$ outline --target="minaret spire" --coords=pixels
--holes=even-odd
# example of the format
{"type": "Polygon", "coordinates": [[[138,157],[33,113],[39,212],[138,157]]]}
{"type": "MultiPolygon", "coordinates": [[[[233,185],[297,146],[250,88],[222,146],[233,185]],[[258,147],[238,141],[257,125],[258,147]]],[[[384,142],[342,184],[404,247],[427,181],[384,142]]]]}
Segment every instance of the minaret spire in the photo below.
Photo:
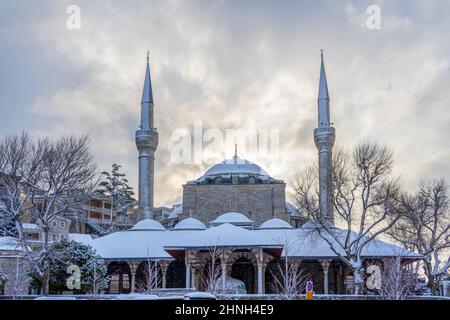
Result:
{"type": "Polygon", "coordinates": [[[141,104],[146,103],[154,104],[152,91],[152,87],[150,74],[149,59],[149,52],[147,52],[147,60],[146,71],[145,75],[143,91],[142,95],[141,104]]]}
{"type": "Polygon", "coordinates": [[[325,70],[323,55],[323,50],[321,50],[321,61],[319,85],[318,96],[318,127],[314,131],[314,136],[315,144],[318,150],[319,162],[319,187],[320,219],[332,225],[334,224],[333,209],[333,192],[332,169],[332,150],[335,140],[335,129],[331,126],[330,117],[330,101],[325,70]]]}
{"type": "Polygon", "coordinates": [[[154,175],[154,156],[158,143],[158,133],[154,127],[154,105],[150,75],[149,58],[149,52],[147,52],[147,60],[143,91],[141,103],[141,119],[139,128],[136,132],[136,144],[139,154],[139,214],[141,219],[147,219],[153,217],[154,175]]]}
{"type": "Polygon", "coordinates": [[[318,102],[318,109],[319,107],[318,118],[319,126],[326,126],[330,124],[330,110],[329,106],[330,100],[329,95],[326,75],[323,56],[323,50],[321,50],[321,60],[320,77],[319,81],[318,102]]]}

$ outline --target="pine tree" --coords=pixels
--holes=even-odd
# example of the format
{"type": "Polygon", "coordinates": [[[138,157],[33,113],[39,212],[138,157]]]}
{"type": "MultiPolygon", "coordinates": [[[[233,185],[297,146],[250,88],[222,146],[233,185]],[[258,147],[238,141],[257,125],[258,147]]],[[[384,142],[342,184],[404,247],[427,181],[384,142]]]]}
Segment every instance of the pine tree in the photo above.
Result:
{"type": "Polygon", "coordinates": [[[99,183],[99,187],[96,191],[97,195],[109,198],[111,202],[110,217],[110,226],[112,229],[114,208],[116,208],[116,211],[126,211],[128,207],[134,205],[136,201],[132,197],[134,194],[132,187],[128,185],[128,181],[125,177],[125,175],[119,171],[121,166],[117,164],[113,164],[111,172],[106,171],[102,172],[103,180],[99,183]]]}

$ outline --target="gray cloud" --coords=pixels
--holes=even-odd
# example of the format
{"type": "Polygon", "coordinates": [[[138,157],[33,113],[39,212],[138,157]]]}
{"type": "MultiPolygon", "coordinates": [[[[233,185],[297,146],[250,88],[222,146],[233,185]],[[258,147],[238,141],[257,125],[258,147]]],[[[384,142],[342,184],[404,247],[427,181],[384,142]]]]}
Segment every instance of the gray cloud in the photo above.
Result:
{"type": "Polygon", "coordinates": [[[329,1],[316,2],[288,1],[91,1],[79,1],[82,17],[82,30],[71,31],[66,28],[66,8],[71,2],[42,1],[31,6],[27,0],[0,4],[0,66],[3,71],[0,77],[0,130],[2,134],[25,129],[40,135],[78,134],[87,133],[91,135],[93,151],[101,168],[107,168],[114,162],[121,163],[134,186],[137,180],[137,152],[133,141],[139,118],[140,98],[143,82],[146,50],[150,50],[153,87],[156,104],[155,122],[160,134],[160,143],[156,155],[156,204],[179,202],[183,183],[201,174],[207,165],[175,165],[170,162],[170,151],[175,143],[169,139],[174,128],[192,128],[194,120],[202,120],[205,128],[252,128],[280,129],[280,161],[256,158],[251,154],[242,154],[247,158],[258,162],[274,176],[290,181],[299,168],[316,159],[312,133],[316,120],[316,100],[320,48],[324,48],[332,105],[332,115],[337,131],[337,144],[349,147],[366,140],[376,140],[394,149],[396,154],[396,171],[406,188],[412,189],[421,178],[444,176],[449,180],[450,165],[449,58],[450,49],[447,31],[450,27],[447,17],[450,7],[448,1],[329,1]],[[365,27],[366,7],[374,3],[381,7],[381,30],[371,31],[365,27]]]}

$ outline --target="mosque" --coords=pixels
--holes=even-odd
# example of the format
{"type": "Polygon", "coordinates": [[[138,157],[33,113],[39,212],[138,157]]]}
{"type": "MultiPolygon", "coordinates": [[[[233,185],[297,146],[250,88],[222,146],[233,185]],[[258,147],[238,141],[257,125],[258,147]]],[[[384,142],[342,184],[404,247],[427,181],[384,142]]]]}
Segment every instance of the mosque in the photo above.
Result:
{"type": "MultiPolygon", "coordinates": [[[[330,248],[327,242],[314,234],[310,223],[303,218],[294,206],[286,202],[285,189],[286,183],[271,176],[257,164],[241,159],[236,152],[233,158],[214,165],[200,177],[183,185],[182,204],[176,207],[164,224],[152,219],[154,183],[154,159],[158,143],[158,133],[154,126],[154,106],[148,57],[141,106],[141,121],[135,137],[139,156],[139,212],[141,220],[129,230],[114,233],[92,240],[91,244],[104,259],[111,277],[109,293],[124,293],[137,292],[148,286],[148,272],[150,264],[156,275],[156,285],[163,290],[206,290],[205,278],[213,250],[218,253],[216,259],[223,286],[240,293],[255,294],[276,293],[276,277],[280,276],[280,263],[287,262],[295,264],[313,281],[315,293],[343,294],[348,292],[351,286],[352,273],[330,248]]],[[[335,135],[335,130],[330,120],[330,102],[324,64],[322,54],[320,73],[318,101],[318,127],[314,131],[314,140],[318,150],[320,185],[320,214],[333,223],[331,176],[330,166],[335,135]]],[[[374,240],[361,253],[365,259],[380,259],[398,254],[400,248],[382,241],[374,240]]],[[[403,259],[410,261],[417,260],[421,256],[402,250],[403,259]]]]}

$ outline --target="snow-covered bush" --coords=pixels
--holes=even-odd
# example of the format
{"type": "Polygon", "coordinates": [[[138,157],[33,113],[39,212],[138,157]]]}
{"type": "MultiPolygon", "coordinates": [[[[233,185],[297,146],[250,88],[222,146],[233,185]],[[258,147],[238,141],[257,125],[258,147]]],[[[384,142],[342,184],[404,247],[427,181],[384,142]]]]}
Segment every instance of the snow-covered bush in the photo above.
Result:
{"type": "Polygon", "coordinates": [[[79,290],[73,290],[80,293],[99,294],[109,286],[109,279],[104,261],[90,246],[73,241],[66,240],[52,245],[52,250],[54,253],[50,266],[51,270],[50,275],[50,291],[57,293],[69,290],[66,285],[66,280],[71,276],[67,272],[68,267],[72,265],[78,266],[80,270],[80,283],[81,285],[79,290]]]}

